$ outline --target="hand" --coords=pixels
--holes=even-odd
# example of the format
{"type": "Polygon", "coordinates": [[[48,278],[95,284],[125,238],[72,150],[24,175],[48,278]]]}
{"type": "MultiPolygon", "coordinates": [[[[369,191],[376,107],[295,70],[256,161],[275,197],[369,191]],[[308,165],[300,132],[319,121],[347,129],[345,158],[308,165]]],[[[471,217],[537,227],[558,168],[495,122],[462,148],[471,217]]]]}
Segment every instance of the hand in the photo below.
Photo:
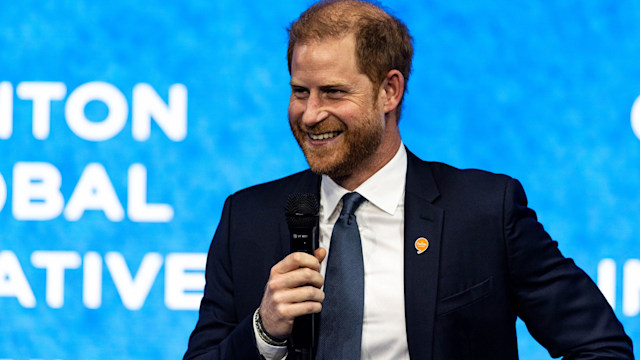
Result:
{"type": "Polygon", "coordinates": [[[290,335],[293,327],[293,321],[297,316],[320,312],[322,308],[321,304],[324,299],[324,292],[320,289],[323,285],[324,279],[320,272],[320,264],[327,254],[325,248],[319,248],[314,252],[314,256],[300,252],[296,252],[289,255],[272,267],[260,308],[260,314],[265,331],[274,338],[285,339],[290,335]]]}

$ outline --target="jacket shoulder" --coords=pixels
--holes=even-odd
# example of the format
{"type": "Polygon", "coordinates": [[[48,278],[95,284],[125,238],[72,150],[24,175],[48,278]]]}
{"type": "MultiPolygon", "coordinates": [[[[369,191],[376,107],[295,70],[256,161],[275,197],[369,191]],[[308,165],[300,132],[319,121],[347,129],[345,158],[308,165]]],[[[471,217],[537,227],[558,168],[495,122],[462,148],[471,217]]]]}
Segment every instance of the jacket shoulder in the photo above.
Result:
{"type": "Polygon", "coordinates": [[[459,168],[445,163],[434,161],[422,161],[430,168],[433,173],[441,176],[462,177],[471,177],[477,179],[497,180],[502,179],[502,180],[511,179],[511,177],[507,175],[474,168],[459,168]]]}
{"type": "Polygon", "coordinates": [[[510,191],[514,188],[521,198],[523,204],[527,203],[526,197],[520,183],[515,179],[507,175],[476,169],[461,169],[439,162],[424,161],[423,163],[430,173],[433,178],[433,183],[437,190],[437,194],[438,201],[442,204],[464,204],[471,207],[479,207],[487,211],[487,209],[501,209],[510,191]]]}
{"type": "Polygon", "coordinates": [[[491,172],[483,170],[470,168],[468,169],[461,169],[444,163],[438,162],[425,161],[424,163],[429,167],[440,190],[458,189],[458,191],[471,190],[477,191],[482,190],[488,190],[494,188],[498,188],[503,189],[508,182],[518,181],[507,175],[491,172]]]}

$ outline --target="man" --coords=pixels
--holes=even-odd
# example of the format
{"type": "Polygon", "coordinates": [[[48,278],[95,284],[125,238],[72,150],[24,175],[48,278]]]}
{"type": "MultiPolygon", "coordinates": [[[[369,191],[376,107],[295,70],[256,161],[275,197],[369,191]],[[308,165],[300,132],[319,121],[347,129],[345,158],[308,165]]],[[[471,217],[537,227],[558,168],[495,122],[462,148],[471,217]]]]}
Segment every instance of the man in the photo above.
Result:
{"type": "Polygon", "coordinates": [[[405,25],[373,4],[353,0],[320,2],[303,13],[291,26],[288,56],[291,81],[289,120],[293,133],[305,155],[311,170],[237,192],[226,200],[221,220],[210,248],[199,321],[191,337],[185,359],[277,359],[296,356],[287,346],[295,317],[320,312],[319,359],[517,359],[515,321],[518,316],[524,320],[533,336],[553,355],[574,359],[633,359],[631,342],[597,287],[572,261],[563,257],[526,204],[526,196],[517,180],[476,170],[460,170],[438,163],[421,161],[403,147],[398,127],[402,100],[410,73],[412,52],[411,39],[405,25]],[[320,246],[314,256],[302,253],[289,254],[289,237],[283,209],[291,193],[313,193],[320,197],[320,246]],[[360,258],[344,276],[329,276],[341,254],[333,248],[344,243],[337,241],[346,218],[357,221],[355,237],[360,258]],[[364,289],[353,291],[361,307],[346,314],[350,321],[331,318],[353,294],[333,295],[352,271],[363,274],[355,277],[364,289]],[[341,213],[354,192],[359,204],[344,219],[341,213]],[[357,330],[344,331],[355,323],[357,330]]]}

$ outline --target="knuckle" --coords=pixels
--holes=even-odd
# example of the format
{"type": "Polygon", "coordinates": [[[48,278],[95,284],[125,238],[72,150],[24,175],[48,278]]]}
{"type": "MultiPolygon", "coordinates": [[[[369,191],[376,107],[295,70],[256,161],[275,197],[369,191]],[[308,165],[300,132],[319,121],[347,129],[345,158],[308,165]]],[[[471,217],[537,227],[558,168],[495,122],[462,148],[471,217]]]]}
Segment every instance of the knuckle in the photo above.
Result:
{"type": "Polygon", "coordinates": [[[285,317],[286,310],[286,306],[280,303],[275,306],[275,311],[278,315],[280,317],[285,317]]]}
{"type": "Polygon", "coordinates": [[[292,260],[293,260],[297,263],[301,263],[303,261],[304,257],[303,258],[303,253],[299,252],[295,252],[291,254],[292,256],[292,260]]]}
{"type": "Polygon", "coordinates": [[[272,296],[272,301],[278,304],[282,303],[283,297],[283,295],[279,292],[275,292],[272,296]]]}
{"type": "Polygon", "coordinates": [[[269,292],[273,292],[277,290],[278,290],[278,286],[276,282],[277,281],[269,281],[267,284],[267,289],[269,292]]]}

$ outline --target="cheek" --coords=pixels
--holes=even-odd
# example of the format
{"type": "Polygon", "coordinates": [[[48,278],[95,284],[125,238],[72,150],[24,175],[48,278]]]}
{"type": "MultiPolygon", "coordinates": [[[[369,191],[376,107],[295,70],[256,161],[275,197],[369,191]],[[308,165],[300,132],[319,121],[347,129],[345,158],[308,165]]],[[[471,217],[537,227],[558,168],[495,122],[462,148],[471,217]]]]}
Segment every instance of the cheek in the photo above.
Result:
{"type": "Polygon", "coordinates": [[[289,121],[293,122],[301,116],[304,110],[304,107],[298,102],[294,101],[290,101],[288,109],[288,113],[289,121]]]}
{"type": "Polygon", "coordinates": [[[345,125],[350,128],[355,129],[363,127],[367,127],[370,120],[368,120],[371,116],[371,110],[364,106],[356,107],[358,106],[346,106],[335,113],[345,125]]]}

